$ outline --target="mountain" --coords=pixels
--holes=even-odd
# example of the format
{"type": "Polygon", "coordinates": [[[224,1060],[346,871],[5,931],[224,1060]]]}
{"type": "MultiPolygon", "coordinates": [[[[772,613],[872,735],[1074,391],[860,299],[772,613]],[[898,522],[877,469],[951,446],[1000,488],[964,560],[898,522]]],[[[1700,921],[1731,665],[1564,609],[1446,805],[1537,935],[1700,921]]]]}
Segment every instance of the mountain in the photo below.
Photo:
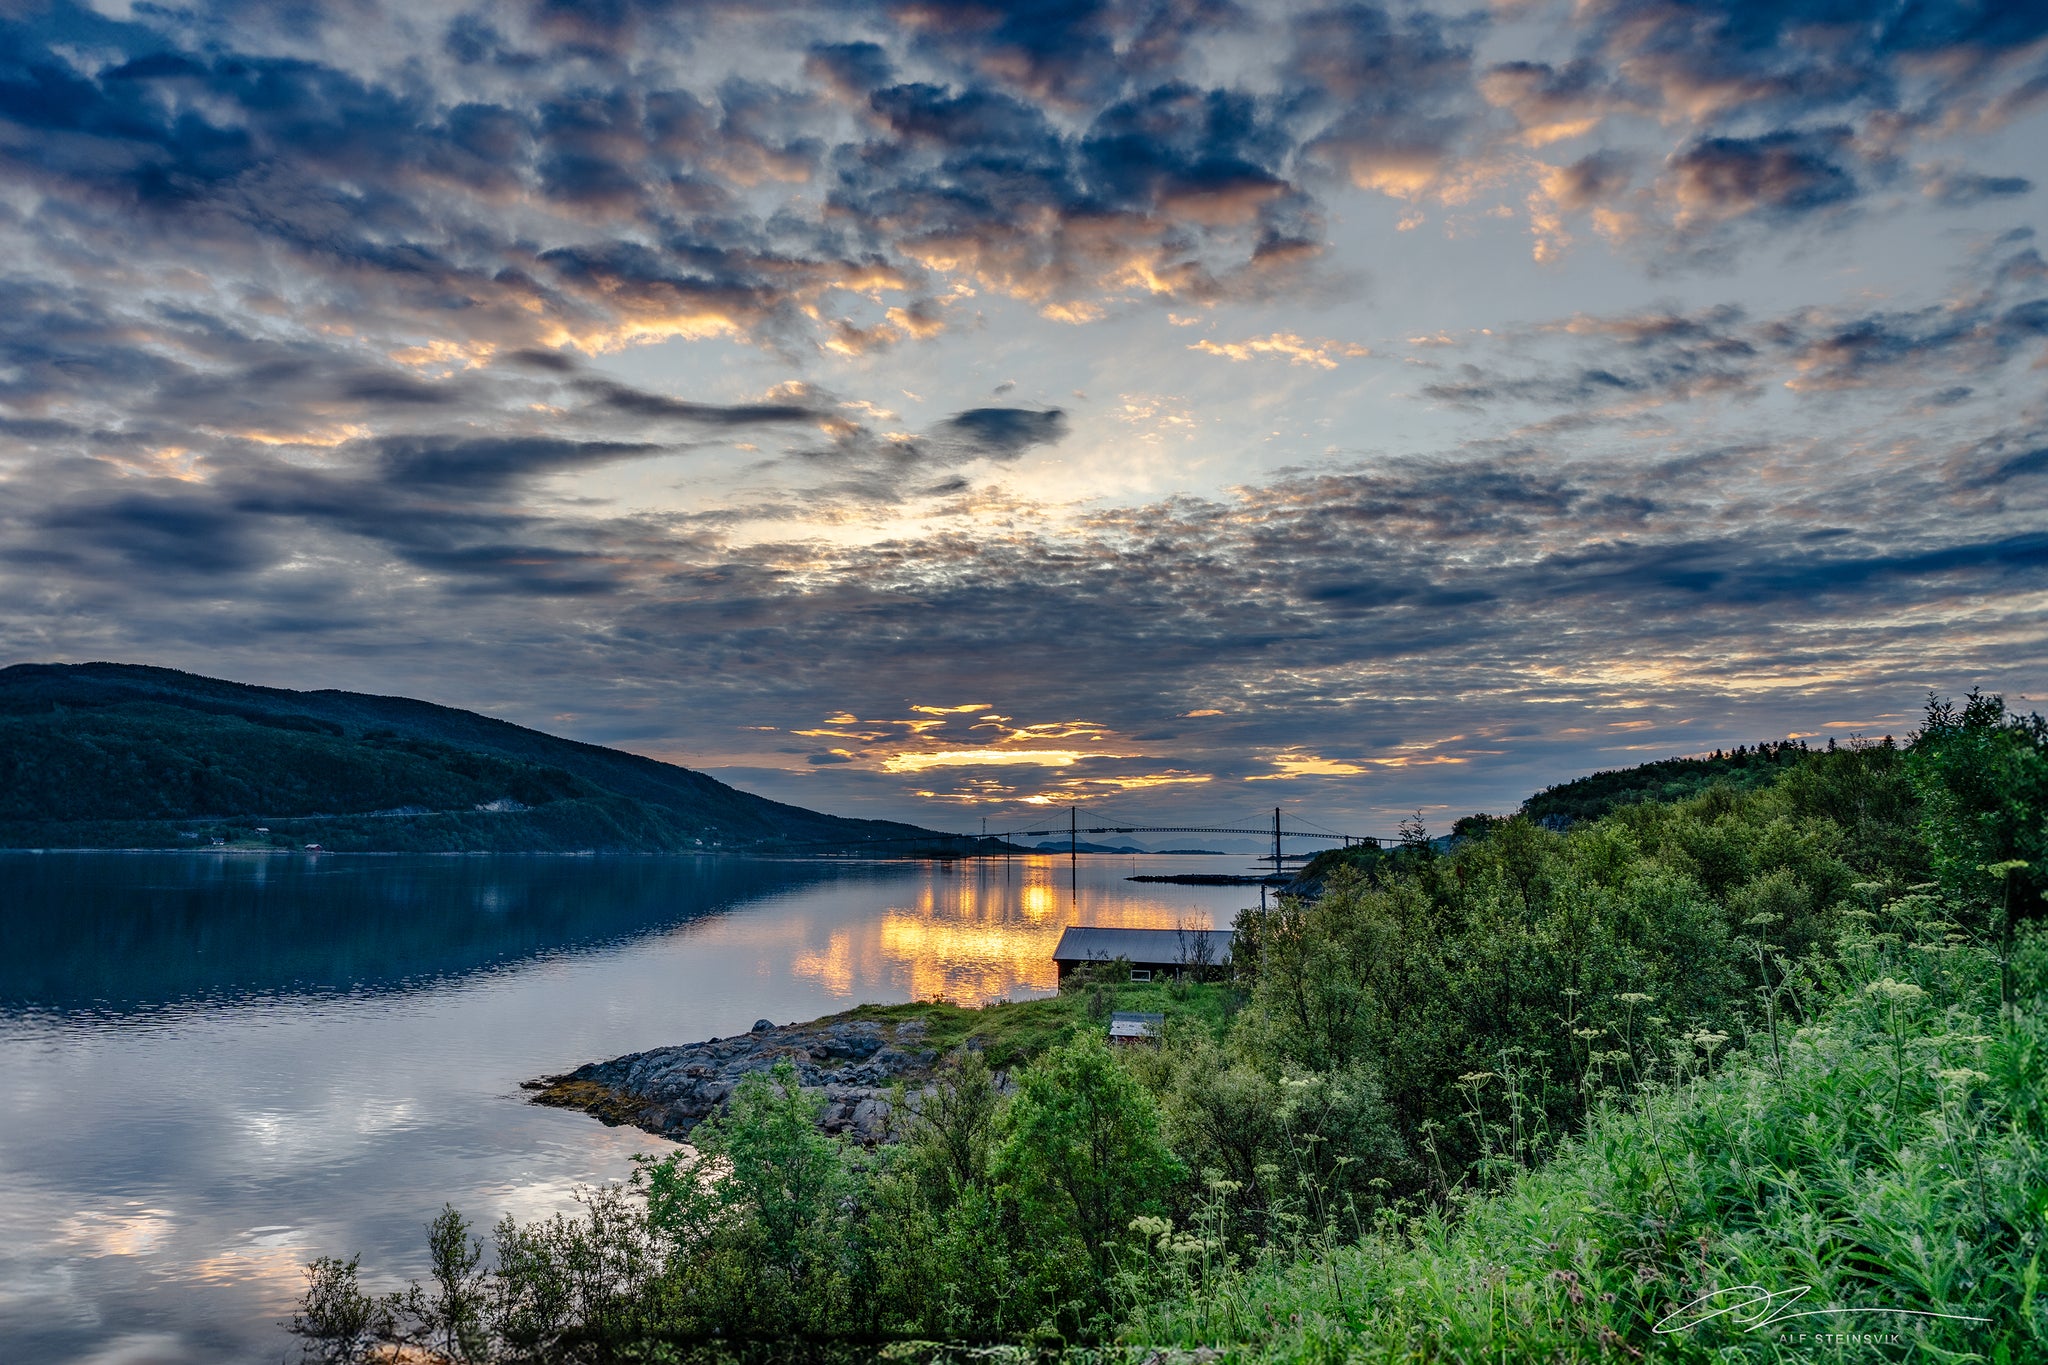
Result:
{"type": "Polygon", "coordinates": [[[0,669],[0,847],[180,847],[214,839],[359,851],[687,851],[830,852],[884,846],[890,853],[964,850],[969,841],[900,823],[840,818],[754,796],[680,766],[550,735],[466,711],[406,698],[257,687],[139,664],[92,663],[79,665],[27,664],[0,669]]]}

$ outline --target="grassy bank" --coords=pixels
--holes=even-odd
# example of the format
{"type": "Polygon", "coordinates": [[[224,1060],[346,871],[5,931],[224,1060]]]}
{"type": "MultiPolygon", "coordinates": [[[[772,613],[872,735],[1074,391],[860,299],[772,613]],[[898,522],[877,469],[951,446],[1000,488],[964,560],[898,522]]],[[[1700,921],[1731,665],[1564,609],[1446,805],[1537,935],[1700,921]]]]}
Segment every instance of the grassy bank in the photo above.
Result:
{"type": "MultiPolygon", "coordinates": [[[[2022,941],[2017,1002],[2002,1009],[1996,955],[1952,942],[1952,926],[1925,919],[1855,944],[1836,1001],[1805,1023],[1722,1045],[1700,1040],[1662,1060],[1668,1080],[1645,1086],[1631,1104],[1602,1104],[1588,1125],[1538,1168],[1505,1171],[1436,1208],[1383,1218],[1363,1238],[1314,1240],[1239,1260],[1186,1236],[1155,1241],[1121,1337],[1153,1345],[1214,1346],[1240,1361],[1930,1360],[2011,1362],[2048,1359],[2048,1302],[2039,1295],[2048,1181],[2048,939],[2022,941]]],[[[1511,1098],[1500,1075],[1474,1079],[1472,1123],[1503,1133],[1511,1098]]]]}

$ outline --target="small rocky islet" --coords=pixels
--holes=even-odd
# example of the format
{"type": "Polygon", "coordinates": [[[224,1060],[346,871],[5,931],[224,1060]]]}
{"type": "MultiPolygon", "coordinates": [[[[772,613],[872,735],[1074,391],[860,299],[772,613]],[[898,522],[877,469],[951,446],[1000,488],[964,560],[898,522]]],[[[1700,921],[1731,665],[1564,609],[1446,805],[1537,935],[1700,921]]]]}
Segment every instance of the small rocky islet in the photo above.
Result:
{"type": "Polygon", "coordinates": [[[760,1019],[747,1034],[649,1050],[582,1066],[570,1072],[525,1083],[536,1103],[582,1110],[612,1125],[629,1125],[672,1140],[684,1140],[696,1126],[720,1110],[746,1075],[769,1072],[782,1060],[790,1061],[803,1088],[823,1096],[820,1126],[827,1132],[871,1144],[887,1140],[897,1097],[920,1091],[942,1065],[941,1049],[928,1043],[926,1021],[840,1017],[786,1025],[760,1019]]]}

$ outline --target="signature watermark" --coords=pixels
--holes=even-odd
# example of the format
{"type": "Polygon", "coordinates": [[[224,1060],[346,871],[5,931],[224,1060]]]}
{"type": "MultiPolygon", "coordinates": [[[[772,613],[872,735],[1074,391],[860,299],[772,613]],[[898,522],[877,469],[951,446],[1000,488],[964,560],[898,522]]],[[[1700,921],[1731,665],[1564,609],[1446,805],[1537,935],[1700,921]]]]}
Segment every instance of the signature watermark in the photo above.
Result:
{"type": "MultiPolygon", "coordinates": [[[[1827,1307],[1795,1308],[1810,1292],[1810,1286],[1773,1290],[1752,1284],[1713,1290],[1664,1316],[1652,1329],[1662,1336],[1691,1330],[1711,1320],[1724,1319],[1748,1332],[1798,1319],[1827,1315],[1883,1316],[1916,1319],[1936,1319],[1981,1324],[1992,1321],[1986,1317],[1924,1310],[1827,1307]]],[[[1800,1332],[1799,1339],[1820,1344],[1898,1344],[1904,1340],[1901,1333],[1800,1332]]]]}

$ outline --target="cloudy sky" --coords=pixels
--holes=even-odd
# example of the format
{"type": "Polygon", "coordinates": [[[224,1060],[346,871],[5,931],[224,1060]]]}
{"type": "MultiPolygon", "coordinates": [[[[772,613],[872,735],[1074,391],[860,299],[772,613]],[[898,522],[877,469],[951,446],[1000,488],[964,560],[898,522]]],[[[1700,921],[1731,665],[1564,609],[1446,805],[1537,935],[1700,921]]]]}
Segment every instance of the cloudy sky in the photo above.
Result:
{"type": "Polygon", "coordinates": [[[1418,808],[1438,825],[1588,770],[1771,737],[1905,733],[1928,689],[2048,693],[2048,271],[2037,232],[2048,174],[2048,6],[1816,0],[1507,0],[1469,8],[1170,0],[497,3],[11,3],[0,3],[0,660],[137,660],[266,684],[410,694],[702,767],[742,786],[816,807],[968,829],[1072,800],[1135,818],[1221,819],[1281,803],[1339,828],[1380,832],[1418,808]]]}

